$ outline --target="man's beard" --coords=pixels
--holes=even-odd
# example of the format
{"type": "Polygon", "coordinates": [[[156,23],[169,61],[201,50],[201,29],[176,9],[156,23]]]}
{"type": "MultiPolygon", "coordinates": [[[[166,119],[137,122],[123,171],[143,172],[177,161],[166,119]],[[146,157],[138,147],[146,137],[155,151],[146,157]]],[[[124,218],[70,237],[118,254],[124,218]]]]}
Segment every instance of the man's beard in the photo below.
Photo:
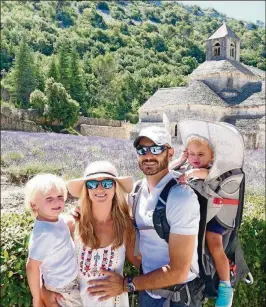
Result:
{"type": "Polygon", "coordinates": [[[159,162],[159,161],[152,159],[146,159],[142,161],[139,161],[139,167],[145,175],[155,175],[161,171],[167,169],[168,167],[168,157],[166,156],[163,160],[159,162]],[[148,166],[143,164],[146,162],[155,162],[157,163],[152,166],[148,166]]]}

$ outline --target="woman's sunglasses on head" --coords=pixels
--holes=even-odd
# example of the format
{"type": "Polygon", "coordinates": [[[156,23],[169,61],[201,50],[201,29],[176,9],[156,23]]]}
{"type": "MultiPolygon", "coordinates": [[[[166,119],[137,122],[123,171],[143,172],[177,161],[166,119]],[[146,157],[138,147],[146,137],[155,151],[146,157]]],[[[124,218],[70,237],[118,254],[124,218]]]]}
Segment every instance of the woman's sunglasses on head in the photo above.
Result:
{"type": "Polygon", "coordinates": [[[137,146],[136,150],[138,155],[146,155],[148,151],[152,154],[154,155],[158,155],[165,151],[167,149],[169,149],[170,148],[164,145],[153,145],[151,146],[137,146]]]}
{"type": "Polygon", "coordinates": [[[105,179],[100,181],[96,180],[90,180],[86,181],[86,184],[85,182],[87,188],[92,190],[98,188],[99,184],[100,183],[102,187],[102,188],[106,189],[110,189],[112,188],[114,184],[114,180],[112,179],[105,179]]]}

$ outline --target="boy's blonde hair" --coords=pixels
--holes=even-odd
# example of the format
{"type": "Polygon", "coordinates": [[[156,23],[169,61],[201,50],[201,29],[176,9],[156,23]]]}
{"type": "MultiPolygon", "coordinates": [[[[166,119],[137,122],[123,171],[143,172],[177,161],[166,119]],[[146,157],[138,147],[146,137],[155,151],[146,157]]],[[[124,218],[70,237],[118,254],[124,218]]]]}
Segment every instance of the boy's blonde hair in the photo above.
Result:
{"type": "Polygon", "coordinates": [[[67,198],[67,188],[65,183],[63,179],[53,174],[40,174],[33,177],[33,178],[28,181],[25,187],[25,198],[24,202],[25,206],[26,209],[31,211],[34,217],[38,214],[37,213],[33,208],[32,210],[31,204],[35,199],[37,193],[40,192],[45,195],[47,192],[54,188],[63,193],[64,199],[65,201],[67,198]]]}
{"type": "Polygon", "coordinates": [[[211,151],[213,155],[214,154],[214,150],[210,143],[209,142],[209,141],[204,138],[199,136],[193,135],[194,136],[190,136],[187,141],[187,146],[185,147],[187,147],[191,144],[202,145],[208,147],[210,151],[211,151]]]}

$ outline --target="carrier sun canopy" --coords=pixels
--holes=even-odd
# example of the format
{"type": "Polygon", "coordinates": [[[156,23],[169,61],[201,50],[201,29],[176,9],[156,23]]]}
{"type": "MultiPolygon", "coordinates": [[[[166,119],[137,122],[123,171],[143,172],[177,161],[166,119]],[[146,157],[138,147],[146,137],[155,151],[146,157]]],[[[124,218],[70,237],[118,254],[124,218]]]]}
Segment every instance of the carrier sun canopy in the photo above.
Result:
{"type": "Polygon", "coordinates": [[[210,170],[209,174],[205,181],[205,182],[209,182],[215,179],[224,173],[231,170],[243,167],[244,159],[244,153],[245,151],[243,137],[236,127],[230,124],[222,122],[211,122],[199,120],[184,120],[179,122],[178,126],[180,131],[183,144],[185,145],[187,144],[187,140],[190,136],[194,135],[202,137],[209,141],[210,145],[214,148],[214,160],[213,165],[210,170]]]}

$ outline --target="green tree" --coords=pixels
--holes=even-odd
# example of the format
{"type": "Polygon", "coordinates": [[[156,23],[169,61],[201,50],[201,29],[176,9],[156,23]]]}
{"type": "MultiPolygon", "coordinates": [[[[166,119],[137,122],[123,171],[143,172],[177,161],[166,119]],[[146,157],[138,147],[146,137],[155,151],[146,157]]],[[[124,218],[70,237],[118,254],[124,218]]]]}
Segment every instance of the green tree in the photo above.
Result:
{"type": "Polygon", "coordinates": [[[47,74],[48,78],[53,78],[57,83],[59,80],[59,75],[58,68],[56,63],[55,56],[53,56],[50,64],[49,69],[47,74]]]}
{"type": "Polygon", "coordinates": [[[73,125],[77,121],[79,109],[79,104],[74,100],[70,96],[65,89],[61,83],[56,83],[53,78],[49,78],[46,82],[45,93],[47,100],[49,109],[48,110],[48,117],[50,121],[58,120],[63,126],[67,128],[73,125]]]}
{"type": "Polygon", "coordinates": [[[69,44],[65,39],[62,43],[61,47],[59,48],[58,59],[58,64],[59,80],[66,89],[69,90],[70,86],[70,80],[71,76],[70,71],[70,55],[69,57],[70,51],[69,44]]]}
{"type": "Polygon", "coordinates": [[[31,93],[30,98],[30,103],[33,108],[38,110],[41,116],[43,114],[45,107],[48,103],[47,97],[45,95],[42,91],[38,90],[35,90],[31,93]]]}
{"type": "Polygon", "coordinates": [[[86,115],[87,113],[87,108],[85,104],[86,96],[86,89],[85,82],[84,73],[79,62],[79,56],[74,46],[73,46],[70,57],[70,96],[80,104],[82,113],[86,115]]]}
{"type": "Polygon", "coordinates": [[[29,101],[30,93],[35,89],[36,83],[36,71],[34,57],[33,53],[28,45],[23,37],[23,39],[15,59],[14,74],[13,73],[14,96],[16,103],[21,107],[26,109],[29,105],[29,101]]]}

